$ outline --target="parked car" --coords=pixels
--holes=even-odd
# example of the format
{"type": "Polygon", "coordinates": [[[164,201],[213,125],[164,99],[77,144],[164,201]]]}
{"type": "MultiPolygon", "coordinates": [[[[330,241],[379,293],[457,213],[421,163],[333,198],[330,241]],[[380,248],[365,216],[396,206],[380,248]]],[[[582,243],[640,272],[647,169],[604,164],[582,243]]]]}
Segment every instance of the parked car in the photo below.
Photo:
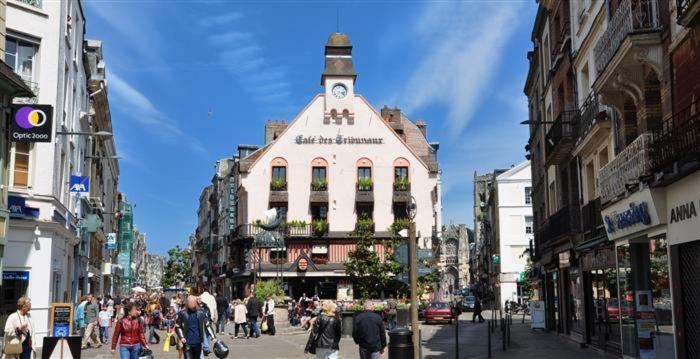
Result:
{"type": "Polygon", "coordinates": [[[447,322],[451,324],[455,316],[455,312],[450,304],[446,302],[432,302],[428,304],[425,310],[425,323],[438,322],[447,322]]]}
{"type": "Polygon", "coordinates": [[[624,318],[628,318],[634,315],[634,310],[629,302],[624,302],[620,310],[620,305],[618,300],[613,298],[608,301],[607,306],[608,317],[610,321],[615,321],[619,320],[621,315],[624,318]]]}
{"type": "Polygon", "coordinates": [[[475,307],[475,303],[476,301],[475,297],[471,295],[468,295],[463,297],[463,298],[460,302],[460,307],[463,312],[469,311],[473,311],[475,307]]]}

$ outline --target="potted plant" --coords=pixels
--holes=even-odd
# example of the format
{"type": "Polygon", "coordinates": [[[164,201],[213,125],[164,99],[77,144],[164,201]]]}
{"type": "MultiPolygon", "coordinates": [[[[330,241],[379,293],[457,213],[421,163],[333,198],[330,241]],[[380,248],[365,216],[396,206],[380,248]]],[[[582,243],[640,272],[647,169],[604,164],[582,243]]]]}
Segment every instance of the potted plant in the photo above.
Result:
{"type": "Polygon", "coordinates": [[[275,191],[281,191],[285,190],[286,186],[286,182],[284,179],[280,178],[273,178],[271,182],[271,189],[275,191]]]}
{"type": "Polygon", "coordinates": [[[363,191],[372,191],[373,183],[373,179],[371,178],[359,178],[358,181],[358,190],[363,191]]]}
{"type": "Polygon", "coordinates": [[[399,177],[394,180],[394,190],[399,191],[408,191],[410,188],[410,183],[407,177],[399,177]]]}
{"type": "Polygon", "coordinates": [[[315,191],[326,191],[327,189],[328,180],[325,178],[314,178],[312,182],[312,190],[315,191]]]}
{"type": "Polygon", "coordinates": [[[312,226],[314,234],[317,236],[321,236],[327,233],[329,225],[326,219],[314,219],[312,222],[312,226]]]}
{"type": "Polygon", "coordinates": [[[374,230],[374,223],[372,219],[368,216],[366,215],[362,215],[358,220],[356,224],[356,229],[357,231],[368,230],[373,232],[374,230]]]}

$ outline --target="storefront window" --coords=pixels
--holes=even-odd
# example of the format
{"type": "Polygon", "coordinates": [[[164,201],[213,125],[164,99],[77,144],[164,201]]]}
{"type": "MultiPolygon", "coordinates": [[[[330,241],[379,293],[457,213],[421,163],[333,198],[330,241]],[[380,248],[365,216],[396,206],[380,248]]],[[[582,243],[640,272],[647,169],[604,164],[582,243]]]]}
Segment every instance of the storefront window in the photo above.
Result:
{"type": "Polygon", "coordinates": [[[650,260],[653,304],[657,331],[654,345],[657,358],[674,358],[673,328],[672,317],[671,295],[669,276],[667,243],[665,238],[650,241],[650,260]]]}
{"type": "Polygon", "coordinates": [[[583,287],[582,278],[578,269],[579,268],[571,268],[569,272],[570,299],[569,301],[570,309],[568,312],[570,316],[569,321],[571,326],[571,330],[581,334],[583,333],[583,320],[584,316],[583,303],[583,287]]]}
{"type": "Polygon", "coordinates": [[[635,317],[634,312],[634,298],[633,277],[630,248],[630,245],[622,245],[617,247],[618,269],[618,277],[620,293],[616,307],[609,306],[610,317],[612,322],[613,316],[617,317],[621,327],[623,354],[634,357],[638,355],[638,349],[635,317]]]}

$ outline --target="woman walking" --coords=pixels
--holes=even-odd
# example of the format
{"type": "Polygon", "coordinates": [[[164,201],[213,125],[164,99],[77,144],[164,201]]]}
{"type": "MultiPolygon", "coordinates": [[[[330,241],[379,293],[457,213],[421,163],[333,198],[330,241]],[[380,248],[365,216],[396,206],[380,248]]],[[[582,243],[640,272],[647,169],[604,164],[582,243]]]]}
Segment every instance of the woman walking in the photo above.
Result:
{"type": "Polygon", "coordinates": [[[315,351],[317,359],[338,359],[339,345],[341,337],[341,324],[339,319],[336,315],[336,306],[332,301],[328,300],[321,303],[322,311],[313,324],[311,333],[305,348],[305,353],[313,352],[315,351]]]}
{"type": "Polygon", "coordinates": [[[31,359],[33,354],[33,346],[32,337],[34,333],[34,329],[29,312],[31,309],[31,301],[28,297],[24,296],[18,300],[17,307],[17,311],[11,314],[7,319],[4,330],[4,358],[31,359]]]}
{"type": "Polygon", "coordinates": [[[145,338],[143,319],[139,318],[140,310],[138,305],[134,303],[128,303],[125,307],[125,311],[126,315],[117,323],[113,337],[111,349],[112,354],[116,353],[117,344],[119,343],[120,359],[138,359],[141,348],[149,348],[145,338]]]}
{"type": "Polygon", "coordinates": [[[250,337],[247,329],[247,316],[248,312],[246,307],[240,299],[235,301],[234,310],[233,308],[234,314],[234,322],[235,326],[234,333],[235,337],[238,339],[239,327],[242,327],[245,339],[247,339],[250,337]]]}

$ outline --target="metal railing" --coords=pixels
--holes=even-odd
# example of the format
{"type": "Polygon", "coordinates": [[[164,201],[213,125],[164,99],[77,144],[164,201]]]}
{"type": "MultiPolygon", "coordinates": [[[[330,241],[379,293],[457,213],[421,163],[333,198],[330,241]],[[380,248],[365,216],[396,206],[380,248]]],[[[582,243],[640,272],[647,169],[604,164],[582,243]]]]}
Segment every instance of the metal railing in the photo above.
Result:
{"type": "Polygon", "coordinates": [[[588,202],[588,203],[582,207],[581,211],[582,221],[582,232],[584,233],[584,237],[589,238],[595,237],[602,228],[603,224],[601,213],[601,204],[600,197],[588,202]]]}
{"type": "Polygon", "coordinates": [[[609,119],[605,110],[599,105],[598,96],[595,92],[591,92],[582,105],[580,109],[580,121],[578,127],[578,132],[577,136],[579,141],[585,138],[594,125],[600,121],[605,121],[609,119]]]}
{"type": "Polygon", "coordinates": [[[545,243],[556,239],[566,235],[576,234],[580,232],[581,227],[580,222],[581,214],[581,210],[578,204],[573,204],[565,206],[549,217],[545,223],[540,228],[538,239],[545,243]]]}
{"type": "Polygon", "coordinates": [[[42,0],[15,0],[21,3],[27,4],[38,8],[42,8],[42,0]]]}
{"type": "Polygon", "coordinates": [[[263,232],[263,230],[259,225],[253,224],[242,224],[237,227],[237,235],[240,237],[252,237],[263,232]]]}
{"type": "Polygon", "coordinates": [[[410,191],[411,185],[410,187],[410,183],[406,184],[400,184],[394,183],[393,186],[393,190],[396,191],[410,191]]]}
{"type": "Polygon", "coordinates": [[[682,19],[688,12],[691,8],[697,1],[698,0],[677,0],[677,19],[682,19]]]}
{"type": "Polygon", "coordinates": [[[638,137],[622,151],[611,161],[600,169],[598,177],[600,186],[600,197],[602,202],[605,203],[626,192],[626,186],[630,183],[638,182],[640,177],[651,174],[651,168],[650,147],[652,140],[652,135],[649,133],[644,133],[638,137]]]}
{"type": "Polygon", "coordinates": [[[357,183],[356,189],[358,190],[356,191],[366,192],[373,191],[373,185],[362,185],[359,183],[357,183]]]}
{"type": "Polygon", "coordinates": [[[554,123],[546,134],[546,157],[550,157],[556,150],[556,148],[562,141],[569,140],[573,140],[574,135],[576,134],[576,130],[579,119],[579,114],[578,110],[563,110],[557,117],[554,123]]]}
{"type": "Polygon", "coordinates": [[[695,103],[685,109],[673,114],[673,116],[663,122],[661,127],[654,131],[654,140],[651,146],[651,163],[652,169],[656,172],[660,172],[672,166],[676,163],[687,161],[700,161],[700,110],[695,103]]]}
{"type": "Polygon", "coordinates": [[[621,44],[628,35],[635,32],[647,32],[657,30],[661,28],[658,0],[623,0],[619,5],[615,13],[609,21],[607,28],[597,43],[594,48],[594,55],[596,59],[596,71],[599,73],[603,72],[608,64],[615,55],[621,44]]]}
{"type": "Polygon", "coordinates": [[[326,184],[313,184],[313,182],[310,186],[311,191],[327,191],[327,189],[328,185],[326,184]]]}

